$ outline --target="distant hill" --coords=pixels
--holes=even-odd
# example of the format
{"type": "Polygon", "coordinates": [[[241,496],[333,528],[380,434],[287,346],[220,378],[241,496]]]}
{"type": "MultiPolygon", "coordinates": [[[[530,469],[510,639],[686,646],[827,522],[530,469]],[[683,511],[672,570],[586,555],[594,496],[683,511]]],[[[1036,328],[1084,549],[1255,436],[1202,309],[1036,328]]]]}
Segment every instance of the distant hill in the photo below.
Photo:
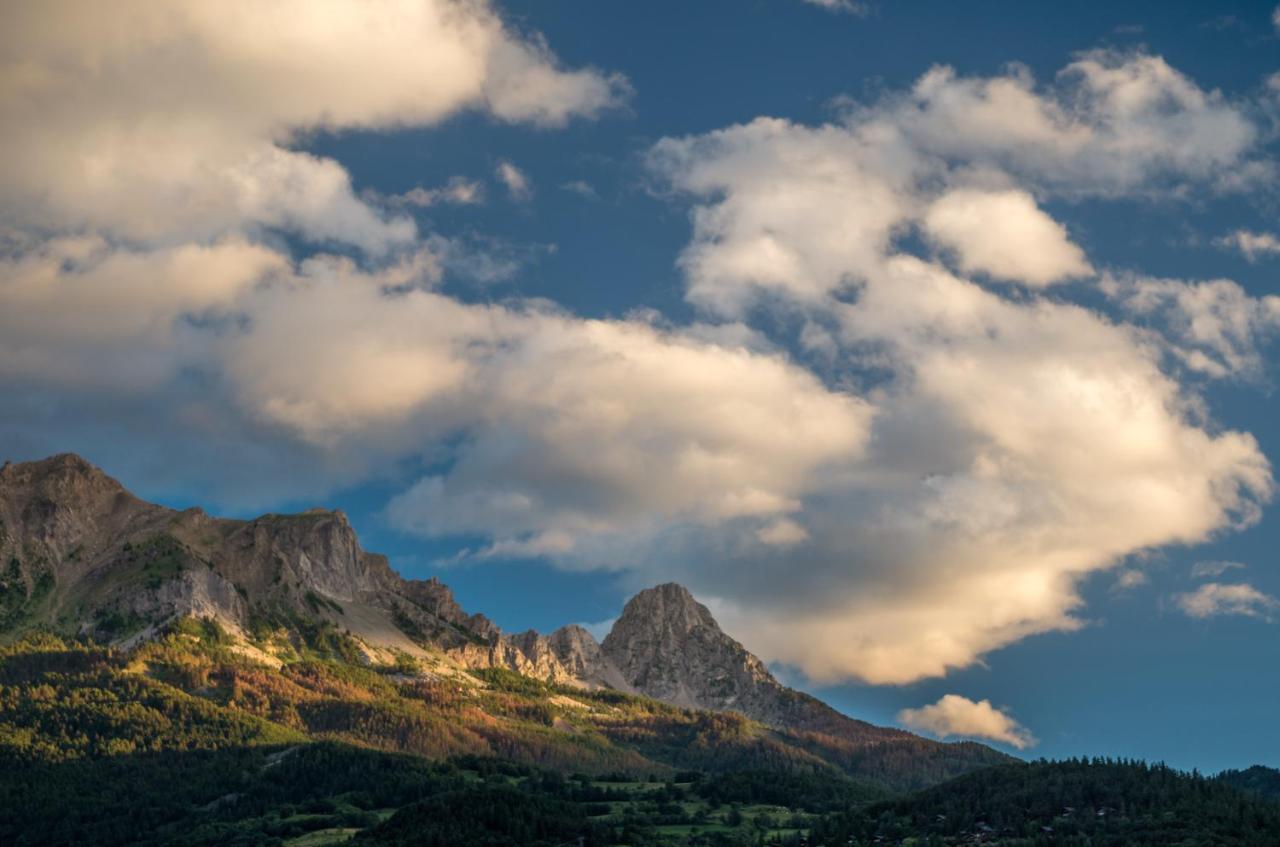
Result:
{"type": "Polygon", "coordinates": [[[1280,800],[1280,769],[1256,765],[1243,770],[1228,770],[1218,774],[1217,779],[1238,789],[1251,792],[1271,799],[1280,800]]]}
{"type": "Polygon", "coordinates": [[[23,730],[8,742],[25,757],[45,760],[130,750],[192,746],[251,743],[326,736],[432,756],[495,755],[559,768],[657,770],[686,767],[714,770],[748,767],[841,773],[897,790],[926,786],[1010,757],[977,743],[942,743],[851,719],[809,696],[783,686],[682,587],[668,583],[633,597],[602,645],[581,627],[567,626],[549,635],[503,632],[483,615],[466,613],[439,580],[402,580],[381,556],[364,551],[344,514],[320,509],[243,521],[211,517],[198,508],[179,511],[144,502],[81,457],[65,454],[0,468],[0,640],[13,644],[0,675],[20,674],[23,692],[45,684],[96,692],[119,706],[129,719],[86,714],[0,703],[0,721],[19,721],[23,730]],[[64,737],[58,724],[97,720],[94,731],[64,737]],[[147,737],[133,720],[161,722],[168,730],[147,737]],[[56,638],[22,642],[25,633],[51,632],[56,638]],[[52,669],[68,662],[80,671],[68,677],[52,669]],[[80,647],[82,639],[113,648],[80,647]]]}
{"type": "Polygon", "coordinates": [[[1223,847],[1257,847],[1280,844],[1280,805],[1241,791],[1221,780],[1183,773],[1160,765],[1108,760],[1071,761],[1006,765],[974,772],[906,798],[822,819],[810,833],[814,844],[868,843],[878,838],[892,843],[908,838],[929,839],[928,844],[1087,845],[1091,847],[1127,847],[1131,845],[1219,845],[1223,847]]]}

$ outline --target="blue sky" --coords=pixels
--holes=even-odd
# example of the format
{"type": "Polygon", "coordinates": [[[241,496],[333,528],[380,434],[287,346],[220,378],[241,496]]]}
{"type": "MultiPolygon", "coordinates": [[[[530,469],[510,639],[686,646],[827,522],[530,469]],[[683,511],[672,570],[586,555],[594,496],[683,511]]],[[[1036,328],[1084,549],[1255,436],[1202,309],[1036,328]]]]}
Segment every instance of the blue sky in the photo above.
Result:
{"type": "Polygon", "coordinates": [[[1277,214],[1280,43],[1271,3],[954,4],[869,2],[844,11],[801,0],[640,4],[504,2],[456,31],[405,12],[442,4],[387,4],[391,28],[321,27],[290,48],[251,36],[254,11],[211,22],[195,13],[173,33],[199,46],[186,58],[34,36],[5,52],[39,66],[67,48],[86,63],[1,104],[16,165],[0,170],[4,260],[0,272],[1,444],[11,459],[76,449],[149,498],[241,515],[322,505],[345,509],[369,549],[387,553],[406,577],[441,576],[465,604],[510,630],[607,621],[637,587],[682,580],[786,679],[856,716],[886,724],[956,694],[976,710],[913,719],[922,731],[978,734],[1007,745],[1011,725],[1037,739],[1022,755],[1131,755],[1206,770],[1280,762],[1272,705],[1280,692],[1280,579],[1273,558],[1280,536],[1265,459],[1280,455],[1274,395],[1280,224],[1277,214]],[[158,88],[134,101],[92,94],[137,74],[158,88]],[[68,126],[91,147],[62,144],[68,126]]]}

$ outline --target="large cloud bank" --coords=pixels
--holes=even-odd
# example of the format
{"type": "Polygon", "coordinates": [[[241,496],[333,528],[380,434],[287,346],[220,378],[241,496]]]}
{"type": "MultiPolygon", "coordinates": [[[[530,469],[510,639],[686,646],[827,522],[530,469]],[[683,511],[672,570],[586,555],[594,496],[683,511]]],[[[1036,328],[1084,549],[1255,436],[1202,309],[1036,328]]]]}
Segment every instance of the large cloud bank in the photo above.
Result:
{"type": "Polygon", "coordinates": [[[1100,282],[1079,237],[1045,211],[1052,199],[1236,190],[1243,174],[1266,175],[1248,115],[1150,55],[1083,55],[1046,88],[1021,71],[981,80],[934,68],[911,89],[817,127],[766,118],[704,135],[660,141],[648,156],[652,175],[692,208],[692,239],[678,261],[702,322],[673,327],[661,319],[585,320],[547,303],[469,304],[437,287],[449,245],[356,192],[342,164],[297,151],[294,142],[310,129],[425,127],[466,109],[551,128],[599,114],[627,94],[623,78],[562,67],[540,38],[515,33],[483,2],[330,2],[326,4],[18,4],[0,41],[3,255],[0,260],[0,432],[21,448],[56,448],[58,438],[168,445],[148,472],[193,474],[223,499],[268,503],[375,476],[408,459],[433,467],[391,500],[386,513],[401,529],[435,537],[483,538],[466,556],[545,556],[565,567],[619,569],[639,584],[674,577],[715,602],[732,630],[767,658],[793,663],[815,678],[897,683],[948,672],[1029,634],[1078,626],[1079,581],[1147,548],[1198,541],[1253,520],[1273,489],[1269,466],[1251,436],[1214,427],[1183,373],[1229,378],[1251,369],[1277,310],[1225,285],[1111,276],[1100,282]],[[1072,286],[1090,286],[1161,329],[1128,324],[1071,302],[1072,286]]]}
{"type": "Polygon", "coordinates": [[[850,112],[843,123],[812,127],[766,118],[702,136],[665,140],[652,153],[655,171],[694,200],[694,237],[681,259],[691,300],[709,313],[740,321],[762,313],[789,315],[816,359],[863,388],[876,413],[866,452],[833,473],[794,517],[796,542],[783,550],[717,546],[688,552],[696,588],[725,597],[725,613],[774,659],[794,663],[819,680],[854,675],[873,682],[901,682],[945,673],[1029,634],[1076,627],[1081,578],[1149,547],[1203,541],[1217,531],[1253,521],[1273,488],[1269,468],[1252,436],[1212,428],[1168,361],[1176,353],[1195,370],[1222,377],[1257,367],[1255,343],[1273,322],[1274,307],[1228,282],[1194,285],[1174,280],[1107,280],[1101,288],[1133,312],[1166,312],[1168,336],[1150,334],[1039,290],[1093,274],[1083,251],[1033,198],[1176,190],[1184,182],[1229,191],[1229,167],[1265,169],[1249,159],[1254,132],[1243,116],[1154,57],[1098,53],[1080,58],[1044,93],[1023,73],[987,80],[962,80],[947,69],[930,70],[910,93],[850,112]],[[916,231],[938,250],[915,254],[905,246],[916,231]]]}

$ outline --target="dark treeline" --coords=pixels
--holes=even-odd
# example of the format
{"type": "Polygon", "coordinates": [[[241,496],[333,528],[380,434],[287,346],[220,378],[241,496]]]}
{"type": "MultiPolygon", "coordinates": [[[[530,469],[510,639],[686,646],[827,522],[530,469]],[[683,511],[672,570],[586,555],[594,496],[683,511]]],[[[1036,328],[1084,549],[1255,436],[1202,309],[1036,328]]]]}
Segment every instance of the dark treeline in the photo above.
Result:
{"type": "Polygon", "coordinates": [[[883,789],[829,774],[783,773],[759,770],[712,775],[694,785],[694,792],[715,805],[739,803],[744,805],[761,804],[789,807],[816,813],[839,811],[864,805],[872,801],[884,799],[887,793],[883,789]]]}
{"type": "Polygon", "coordinates": [[[1218,775],[1218,779],[1236,788],[1274,799],[1280,800],[1280,770],[1258,765],[1242,770],[1227,770],[1218,775]]]}
{"type": "Polygon", "coordinates": [[[813,843],[841,844],[860,843],[879,837],[897,841],[912,836],[932,839],[939,844],[959,843],[978,837],[1008,845],[1089,845],[1093,847],[1124,847],[1128,845],[1274,845],[1280,842],[1280,805],[1237,790],[1221,781],[1141,762],[1101,759],[1081,759],[994,767],[970,774],[912,796],[824,818],[815,823],[811,835],[813,843]]]}

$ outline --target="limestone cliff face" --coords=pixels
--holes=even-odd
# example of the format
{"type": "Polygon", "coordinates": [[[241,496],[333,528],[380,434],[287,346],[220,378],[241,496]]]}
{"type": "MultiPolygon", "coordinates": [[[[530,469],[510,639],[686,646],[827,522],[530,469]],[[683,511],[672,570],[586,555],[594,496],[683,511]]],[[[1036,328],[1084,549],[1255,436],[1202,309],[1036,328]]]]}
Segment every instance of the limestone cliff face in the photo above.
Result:
{"type": "Polygon", "coordinates": [[[266,515],[247,522],[218,520],[196,521],[184,527],[185,533],[196,547],[203,540],[195,535],[205,525],[220,538],[212,553],[217,555],[219,568],[227,577],[245,585],[283,585],[303,586],[334,601],[356,601],[367,594],[394,588],[398,579],[383,557],[366,553],[360,547],[355,532],[343,512],[315,509],[296,515],[266,515]]]}
{"type": "Polygon", "coordinates": [[[769,726],[835,737],[858,744],[918,740],[914,735],[898,730],[879,727],[846,716],[811,696],[780,684],[759,658],[721,630],[708,609],[679,584],[670,583],[639,592],[626,606],[602,645],[602,651],[637,693],[689,708],[737,712],[769,726]]]}
{"type": "Polygon", "coordinates": [[[601,646],[587,629],[576,625],[568,625],[553,632],[547,639],[550,649],[569,673],[588,686],[610,688],[628,693],[637,693],[636,690],[610,658],[605,654],[601,646]]]}
{"type": "Polygon", "coordinates": [[[496,628],[479,617],[468,618],[430,585],[407,584],[389,566],[385,557],[363,551],[347,518],[342,512],[317,509],[295,515],[267,515],[248,521],[214,518],[197,509],[178,511],[145,502],[129,494],[123,486],[80,457],[68,454],[36,462],[6,465],[0,472],[0,633],[43,625],[62,631],[88,633],[101,640],[136,640],[177,616],[213,617],[236,635],[289,629],[297,621],[319,622],[362,639],[372,647],[420,651],[424,641],[446,647],[497,635],[496,628]]]}
{"type": "Polygon", "coordinates": [[[40,461],[6,465],[0,472],[0,635],[40,625],[110,641],[131,642],[148,637],[170,620],[186,616],[214,618],[238,637],[261,639],[264,632],[291,637],[318,624],[353,636],[370,649],[369,659],[392,658],[390,651],[442,653],[471,668],[501,667],[554,682],[590,686],[622,683],[619,675],[607,668],[594,641],[585,633],[506,635],[483,615],[466,613],[439,580],[404,580],[390,568],[385,557],[364,551],[347,517],[339,511],[315,509],[299,514],[269,514],[247,521],[214,518],[199,509],[178,511],[144,502],[83,458],[67,454],[40,461]]]}
{"type": "Polygon", "coordinates": [[[630,693],[635,691],[602,652],[599,645],[587,631],[577,626],[566,626],[546,636],[532,630],[509,635],[497,632],[486,639],[452,648],[447,652],[466,667],[479,669],[498,667],[557,684],[588,688],[611,688],[630,693]]]}
{"type": "Polygon", "coordinates": [[[709,611],[679,584],[668,583],[641,592],[629,601],[603,643],[602,650],[631,685],[645,695],[681,706],[719,710],[734,709],[753,716],[775,699],[783,689],[760,660],[721,630],[709,611]]]}
{"type": "Polygon", "coordinates": [[[458,604],[450,588],[432,576],[426,580],[404,580],[399,583],[398,592],[418,607],[457,630],[464,636],[464,641],[493,641],[501,635],[500,629],[482,614],[468,614],[458,604]]]}

